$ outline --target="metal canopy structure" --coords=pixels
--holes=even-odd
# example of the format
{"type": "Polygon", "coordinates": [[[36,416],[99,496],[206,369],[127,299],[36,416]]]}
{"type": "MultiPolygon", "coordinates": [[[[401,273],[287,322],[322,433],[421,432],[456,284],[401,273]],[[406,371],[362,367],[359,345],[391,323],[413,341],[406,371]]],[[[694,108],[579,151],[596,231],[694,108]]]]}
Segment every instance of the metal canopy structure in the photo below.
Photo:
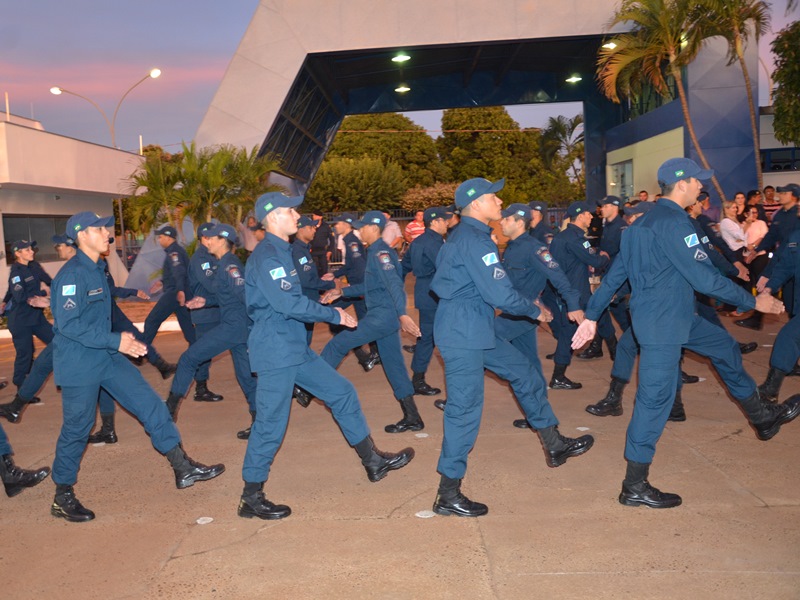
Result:
{"type": "Polygon", "coordinates": [[[308,182],[316,171],[344,116],[356,114],[555,102],[591,101],[602,104],[593,75],[595,62],[602,35],[573,37],[388,48],[316,53],[307,56],[262,146],[262,151],[281,155],[287,175],[303,183],[308,182]],[[566,82],[573,74],[582,77],[580,81],[566,82]],[[399,54],[408,57],[404,62],[393,62],[399,54]],[[410,89],[404,93],[396,91],[400,85],[410,89]]]}

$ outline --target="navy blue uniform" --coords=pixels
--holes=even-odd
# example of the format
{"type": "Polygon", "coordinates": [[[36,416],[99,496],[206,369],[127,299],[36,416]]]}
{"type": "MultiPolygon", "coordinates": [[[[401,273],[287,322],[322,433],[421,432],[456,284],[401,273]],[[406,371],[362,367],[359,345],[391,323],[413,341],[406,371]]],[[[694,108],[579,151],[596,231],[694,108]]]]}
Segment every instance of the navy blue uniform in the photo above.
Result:
{"type": "Polygon", "coordinates": [[[56,383],[62,387],[63,424],[57,443],[52,476],[56,484],[72,485],[76,482],[81,459],[89,433],[94,423],[99,390],[103,388],[142,423],[154,446],[160,453],[166,453],[180,443],[180,437],[165,405],[134,366],[117,351],[120,343],[120,334],[111,331],[111,296],[103,265],[94,262],[78,248],[77,254],[63,266],[53,282],[51,304],[55,321],[53,363],[56,383]]]}
{"type": "MultiPolygon", "coordinates": [[[[621,240],[621,236],[627,225],[622,216],[618,215],[612,221],[605,221],[599,246],[599,250],[608,253],[610,260],[609,266],[611,265],[619,252],[621,240]]],[[[615,318],[624,333],[630,326],[626,297],[629,292],[628,286],[623,286],[609,307],[609,312],[615,318]]],[[[606,338],[615,333],[607,314],[600,318],[603,322],[602,328],[598,323],[598,331],[601,337],[606,338]]]]}
{"type": "Polygon", "coordinates": [[[549,246],[555,234],[553,227],[548,223],[546,223],[547,216],[545,215],[541,221],[534,227],[529,230],[529,234],[544,244],[549,246]]]}
{"type": "Polygon", "coordinates": [[[440,299],[435,319],[434,336],[444,360],[448,397],[444,415],[444,437],[437,469],[444,477],[462,479],[466,471],[467,457],[475,442],[479,428],[484,399],[484,368],[489,369],[510,382],[530,424],[538,430],[559,423],[538,387],[543,387],[544,382],[531,377],[531,363],[511,344],[495,336],[495,307],[507,313],[536,319],[541,312],[532,302],[515,291],[498,257],[498,250],[490,237],[491,227],[471,217],[462,216],[461,225],[451,232],[437,259],[437,269],[430,287],[440,299]]]}
{"type": "MultiPolygon", "coordinates": [[[[292,244],[292,254],[296,269],[301,282],[302,293],[311,300],[315,301],[319,301],[321,291],[333,289],[336,285],[334,281],[328,281],[322,280],[316,267],[314,259],[311,252],[311,248],[310,244],[305,243],[298,239],[295,239],[292,244]]],[[[314,323],[306,323],[307,339],[310,346],[313,334],[314,323]]]]}
{"type": "Polygon", "coordinates": [[[419,326],[421,335],[417,342],[411,365],[412,373],[426,373],[431,360],[434,346],[433,326],[438,303],[438,299],[431,293],[430,285],[436,270],[436,260],[441,247],[445,242],[442,235],[426,227],[424,232],[412,241],[402,261],[403,277],[412,272],[415,276],[414,297],[414,302],[419,314],[419,326]]]}
{"type": "MultiPolygon", "coordinates": [[[[363,244],[354,231],[350,231],[343,239],[345,247],[344,265],[334,272],[335,278],[346,277],[350,286],[364,283],[366,264],[366,252],[363,244]]],[[[345,302],[336,305],[343,308],[353,305],[359,320],[365,316],[366,310],[364,299],[358,298],[345,302]]]]}
{"type": "MultiPolygon", "coordinates": [[[[551,253],[569,279],[572,288],[579,293],[580,308],[584,308],[591,295],[591,290],[589,282],[589,266],[599,270],[606,267],[609,261],[607,257],[598,254],[585,237],[585,232],[578,226],[569,223],[566,229],[556,234],[550,246],[551,253]]],[[[567,314],[567,308],[561,301],[555,306],[549,305],[553,313],[552,328],[557,338],[557,345],[554,358],[554,362],[558,365],[570,365],[572,356],[571,343],[572,338],[578,326],[569,320],[567,314]]]]}
{"type": "Polygon", "coordinates": [[[216,274],[214,278],[214,294],[219,307],[220,323],[198,339],[181,355],[171,388],[171,392],[181,397],[185,395],[199,366],[225,351],[230,350],[237,380],[250,406],[250,411],[255,411],[255,395],[256,383],[251,372],[247,348],[249,329],[249,320],[245,304],[245,291],[244,268],[234,253],[228,252],[218,261],[216,274]]]}
{"type": "MultiPolygon", "coordinates": [[[[770,366],[786,373],[791,372],[800,356],[800,296],[794,295],[793,316],[781,329],[776,339],[770,359],[770,366]]],[[[773,291],[777,290],[793,277],[795,282],[800,281],[800,230],[796,230],[783,245],[776,262],[772,275],[766,286],[773,291]]],[[[786,306],[787,312],[791,308],[786,306]]]]}
{"type": "Polygon", "coordinates": [[[165,249],[166,255],[163,266],[162,281],[163,287],[161,296],[145,320],[144,331],[144,339],[147,344],[152,344],[160,326],[171,314],[175,314],[186,341],[191,345],[195,340],[195,335],[188,309],[184,306],[180,306],[176,296],[177,292],[184,292],[188,301],[191,297],[187,277],[187,268],[189,261],[186,251],[177,242],[173,242],[165,249]]]}
{"type": "MultiPolygon", "coordinates": [[[[773,213],[772,221],[767,233],[757,247],[754,252],[773,250],[773,257],[777,254],[776,250],[780,250],[781,245],[787,243],[792,233],[800,228],[800,218],[798,218],[798,204],[786,210],[781,209],[773,213]]],[[[795,288],[796,280],[791,278],[783,283],[783,300],[787,311],[793,316],[797,314],[794,308],[795,288]]],[[[774,257],[763,270],[762,277],[771,278],[774,266],[774,257]]],[[[779,288],[771,288],[775,293],[779,288]]]]}
{"type": "Polygon", "coordinates": [[[338,373],[308,347],[304,323],[325,321],[337,325],[340,321],[339,313],[334,309],[312,301],[302,294],[300,279],[295,268],[289,243],[268,232],[264,240],[258,244],[248,260],[245,271],[247,311],[253,323],[248,342],[251,370],[257,373],[256,414],[249,439],[243,466],[244,482],[257,483],[266,481],[275,455],[284,438],[290,411],[293,386],[298,385],[326,403],[350,445],[354,446],[370,434],[353,385],[338,373]]]}
{"type": "Polygon", "coordinates": [[[16,354],[12,381],[17,387],[21,386],[32,365],[34,348],[33,335],[48,345],[53,340],[52,326],[45,318],[43,308],[36,308],[28,304],[27,300],[35,296],[46,297],[46,292],[41,289],[41,283],[49,285],[53,282],[49,276],[36,261],[32,261],[27,265],[23,265],[18,262],[11,264],[8,288],[11,298],[6,307],[6,314],[16,354]]]}
{"type": "Polygon", "coordinates": [[[366,315],[360,318],[357,329],[340,331],[327,343],[320,356],[335,369],[350,350],[372,341],[376,342],[386,376],[398,400],[414,395],[414,389],[405,366],[401,350],[399,318],[406,314],[406,298],[397,254],[381,238],[368,247],[364,282],[341,289],[345,297],[363,296],[366,306],[366,315]]]}
{"type": "Polygon", "coordinates": [[[638,219],[623,235],[620,255],[587,306],[586,317],[595,321],[625,279],[629,279],[632,290],[630,305],[633,332],[640,346],[639,384],[632,417],[628,428],[625,455],[626,459],[639,463],[652,463],[655,447],[669,416],[679,379],[679,364],[682,347],[709,357],[734,397],[741,400],[750,397],[756,390],[755,382],[744,372],[738,344],[727,332],[695,314],[694,290],[734,304],[743,311],[754,309],[755,298],[718,273],[688,217],[681,207],[667,198],[660,198],[653,209],[638,219]]]}
{"type": "MultiPolygon", "coordinates": [[[[214,288],[214,279],[217,268],[217,260],[199,240],[196,249],[190,260],[187,274],[191,297],[198,296],[203,297],[206,301],[205,307],[189,311],[195,334],[195,340],[199,340],[204,335],[220,324],[220,311],[214,288]]],[[[200,363],[194,377],[198,381],[207,381],[209,377],[209,369],[211,360],[200,363]]]]}

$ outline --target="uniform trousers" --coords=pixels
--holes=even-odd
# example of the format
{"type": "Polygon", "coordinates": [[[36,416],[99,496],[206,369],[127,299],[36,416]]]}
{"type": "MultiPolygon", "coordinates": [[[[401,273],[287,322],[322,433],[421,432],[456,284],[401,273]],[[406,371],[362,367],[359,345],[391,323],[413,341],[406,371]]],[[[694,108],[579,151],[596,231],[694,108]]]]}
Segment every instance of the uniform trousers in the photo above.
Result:
{"type": "Polygon", "coordinates": [[[189,311],[185,306],[180,306],[174,292],[163,293],[151,311],[148,315],[145,321],[143,337],[146,344],[152,344],[160,326],[171,314],[175,314],[184,337],[190,345],[195,341],[195,334],[189,311]]]}
{"type": "MultiPolygon", "coordinates": [[[[195,342],[199,340],[209,332],[216,328],[220,323],[219,319],[208,322],[194,324],[195,338],[195,342]]],[[[199,364],[196,372],[194,375],[195,381],[207,381],[210,375],[209,370],[210,370],[211,360],[207,360],[199,364]]]]}
{"type": "Polygon", "coordinates": [[[142,424],[156,450],[164,454],[180,443],[181,438],[164,402],[159,398],[137,369],[121,353],[111,354],[109,367],[101,373],[86,373],[88,381],[83,385],[62,384],[62,399],[63,423],[56,447],[56,453],[53,465],[53,479],[56,484],[71,485],[76,482],[82,456],[86,448],[88,436],[94,424],[99,391],[102,387],[117,400],[121,406],[133,414],[142,424]]]}
{"type": "Polygon", "coordinates": [[[308,359],[301,364],[257,371],[256,416],[252,426],[243,465],[243,478],[245,482],[258,483],[265,482],[269,476],[271,465],[285,435],[292,403],[292,391],[295,384],[323,401],[330,410],[349,445],[354,446],[371,434],[360,405],[354,386],[317,355],[309,351],[308,359]]]}
{"type": "Polygon", "coordinates": [[[411,364],[412,373],[426,373],[433,355],[434,343],[433,333],[436,308],[433,309],[418,309],[419,317],[419,326],[421,334],[420,338],[417,340],[411,364]]]}
{"type": "Polygon", "coordinates": [[[755,381],[744,371],[738,343],[730,334],[697,315],[694,315],[688,341],[684,344],[640,344],[639,381],[633,412],[627,432],[625,459],[641,463],[651,463],[655,452],[655,446],[662,433],[672,406],[680,377],[679,365],[682,347],[704,356],[708,357],[735,399],[740,400],[750,397],[756,390],[755,381]]]}
{"type": "Polygon", "coordinates": [[[488,369],[510,383],[528,421],[535,430],[557,425],[558,421],[546,397],[546,384],[540,370],[536,370],[522,353],[508,342],[495,337],[495,348],[482,350],[438,345],[445,364],[445,376],[448,393],[448,399],[444,413],[444,435],[440,457],[437,468],[439,473],[453,479],[462,479],[466,473],[467,457],[474,445],[479,430],[484,402],[484,369],[488,369]]]}
{"type": "Polygon", "coordinates": [[[158,363],[161,357],[152,345],[145,341],[143,333],[137,328],[117,305],[116,302],[112,302],[112,332],[130,332],[139,341],[147,345],[147,353],[146,357],[149,363],[153,365],[158,363]]]}
{"type": "Polygon", "coordinates": [[[32,366],[34,350],[34,344],[33,337],[35,336],[44,343],[49,345],[53,338],[52,325],[42,316],[40,322],[34,325],[22,325],[16,324],[13,315],[8,322],[9,331],[11,332],[13,344],[16,352],[12,381],[15,386],[20,387],[23,383],[32,366]]]}
{"type": "Polygon", "coordinates": [[[0,456],[8,455],[13,453],[12,449],[7,436],[1,424],[0,425],[0,456]]]}
{"type": "Polygon", "coordinates": [[[53,370],[53,349],[52,344],[48,344],[35,360],[31,369],[18,391],[21,398],[28,400],[34,398],[44,384],[47,378],[53,370]]]}
{"type": "Polygon", "coordinates": [[[797,315],[792,318],[782,327],[777,336],[770,358],[770,366],[787,373],[793,370],[795,365],[800,357],[800,315],[797,315]]]}

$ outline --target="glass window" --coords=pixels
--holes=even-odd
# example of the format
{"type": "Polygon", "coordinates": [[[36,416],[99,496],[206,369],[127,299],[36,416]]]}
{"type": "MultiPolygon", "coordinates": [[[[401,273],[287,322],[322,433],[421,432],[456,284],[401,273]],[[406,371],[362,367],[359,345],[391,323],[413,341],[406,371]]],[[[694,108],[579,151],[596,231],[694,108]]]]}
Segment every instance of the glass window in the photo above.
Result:
{"type": "Polygon", "coordinates": [[[5,240],[6,260],[7,264],[11,264],[16,260],[11,250],[11,245],[18,240],[35,240],[37,244],[36,261],[41,262],[50,262],[59,260],[51,239],[53,235],[62,234],[66,229],[66,224],[69,217],[61,216],[43,216],[39,217],[17,216],[3,216],[3,225],[5,240]]]}
{"type": "Polygon", "coordinates": [[[619,197],[624,201],[633,196],[633,164],[632,160],[629,160],[611,165],[611,180],[610,182],[611,194],[619,197]]]}

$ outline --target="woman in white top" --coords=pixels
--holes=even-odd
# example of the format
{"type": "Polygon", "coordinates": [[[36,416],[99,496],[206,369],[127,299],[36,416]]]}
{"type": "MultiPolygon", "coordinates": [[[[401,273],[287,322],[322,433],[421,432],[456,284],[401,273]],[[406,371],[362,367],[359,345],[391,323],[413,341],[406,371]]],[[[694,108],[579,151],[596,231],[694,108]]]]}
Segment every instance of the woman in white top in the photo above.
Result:
{"type": "Polygon", "coordinates": [[[746,236],[746,248],[744,252],[747,259],[751,282],[757,282],[762,272],[766,266],[769,260],[767,253],[763,250],[754,256],[749,256],[755,253],[755,249],[767,233],[768,229],[767,223],[759,219],[759,214],[756,206],[748,206],[745,213],[746,219],[743,225],[746,236]]]}
{"type": "Polygon", "coordinates": [[[736,203],[731,201],[723,201],[723,217],[720,222],[719,229],[721,235],[723,239],[732,251],[737,254],[738,258],[742,260],[743,251],[747,243],[745,233],[737,219],[737,212],[738,208],[736,203]]]}

